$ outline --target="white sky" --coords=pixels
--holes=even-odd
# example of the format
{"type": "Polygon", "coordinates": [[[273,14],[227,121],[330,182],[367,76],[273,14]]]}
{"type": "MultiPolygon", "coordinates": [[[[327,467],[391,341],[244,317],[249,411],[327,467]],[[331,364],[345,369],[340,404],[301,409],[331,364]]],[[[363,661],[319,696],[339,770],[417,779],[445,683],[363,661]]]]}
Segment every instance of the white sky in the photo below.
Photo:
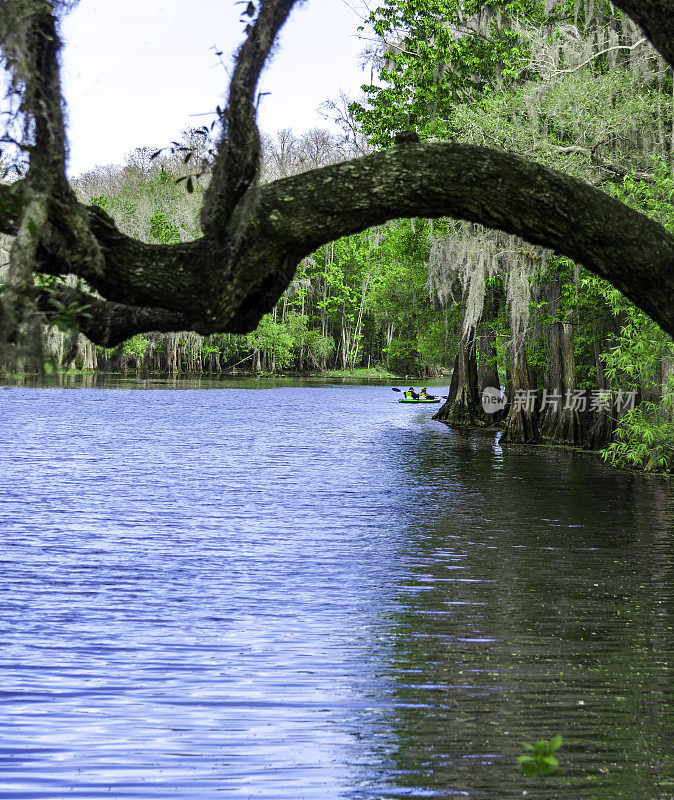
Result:
{"type": "MultiPolygon", "coordinates": [[[[67,105],[70,152],[70,176],[75,176],[99,164],[122,163],[125,155],[138,146],[161,147],[178,137],[182,129],[210,123],[212,116],[190,116],[210,112],[224,103],[229,78],[213,51],[214,46],[223,52],[223,60],[228,69],[243,35],[243,24],[239,20],[244,7],[231,0],[81,0],[80,4],[65,20],[62,32],[65,43],[63,59],[63,86],[67,105]]],[[[272,93],[262,98],[259,117],[260,128],[270,133],[288,127],[299,133],[311,127],[332,127],[317,111],[322,101],[337,97],[341,89],[356,98],[360,86],[371,78],[358,67],[364,44],[355,33],[361,20],[352,9],[360,6],[357,0],[310,0],[294,9],[280,36],[280,46],[263,74],[260,90],[272,93]]]]}

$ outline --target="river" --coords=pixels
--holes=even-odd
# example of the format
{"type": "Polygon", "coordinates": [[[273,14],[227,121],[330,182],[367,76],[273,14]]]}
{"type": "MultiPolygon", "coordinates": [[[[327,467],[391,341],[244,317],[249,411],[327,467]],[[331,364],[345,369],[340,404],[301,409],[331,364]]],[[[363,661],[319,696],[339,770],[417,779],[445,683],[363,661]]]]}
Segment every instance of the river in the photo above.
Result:
{"type": "Polygon", "coordinates": [[[674,488],[667,481],[611,470],[593,456],[549,448],[502,451],[491,432],[458,432],[432,420],[433,407],[401,405],[388,387],[347,383],[235,380],[172,383],[96,378],[105,388],[3,388],[0,392],[0,570],[0,797],[14,800],[199,798],[310,799],[441,798],[651,800],[674,797],[674,502],[674,488]],[[526,742],[562,734],[561,777],[525,778],[516,760],[526,742]]]}

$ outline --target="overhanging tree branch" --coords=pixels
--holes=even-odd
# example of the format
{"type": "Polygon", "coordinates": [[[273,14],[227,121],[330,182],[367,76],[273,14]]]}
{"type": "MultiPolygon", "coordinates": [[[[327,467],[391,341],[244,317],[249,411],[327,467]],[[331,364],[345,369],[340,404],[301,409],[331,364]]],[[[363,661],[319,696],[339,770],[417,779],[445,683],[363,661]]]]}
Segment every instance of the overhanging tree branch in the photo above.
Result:
{"type": "Polygon", "coordinates": [[[674,329],[674,238],[658,223],[633,210],[590,185],[515,155],[457,143],[404,144],[363,158],[281,180],[260,189],[260,216],[271,228],[270,234],[286,243],[298,261],[322,243],[400,217],[431,217],[450,216],[475,222],[513,234],[575,260],[611,282],[672,334],[674,329]]]}
{"type": "MultiPolygon", "coordinates": [[[[395,218],[453,216],[497,228],[572,258],[613,283],[668,331],[674,333],[674,307],[668,299],[674,296],[674,238],[663,227],[588,184],[514,155],[467,145],[440,143],[409,144],[361,158],[283,179],[258,189],[255,208],[243,231],[236,261],[218,260],[217,247],[209,238],[174,246],[147,246],[121,234],[103,211],[89,208],[91,230],[107,260],[102,274],[92,270],[87,260],[61,261],[45,250],[39,269],[50,274],[75,274],[86,279],[108,299],[125,306],[150,306],[142,320],[143,330],[156,317],[158,331],[179,321],[202,333],[218,331],[243,332],[254,329],[261,315],[272,309],[292,278],[297,263],[322,244],[395,218]],[[159,309],[169,314],[159,318],[159,309]]],[[[110,312],[107,324],[87,329],[94,342],[107,345],[135,332],[133,315],[110,312]]]]}
{"type": "Polygon", "coordinates": [[[613,0],[615,6],[623,11],[644,30],[647,37],[654,46],[671,66],[674,66],[674,0],[613,0]]]}
{"type": "MultiPolygon", "coordinates": [[[[34,37],[37,80],[50,85],[26,90],[38,106],[30,110],[47,154],[43,158],[33,149],[28,177],[11,187],[0,187],[0,231],[30,235],[30,245],[16,250],[35,272],[83,277],[101,296],[75,294],[73,288],[59,288],[64,302],[91,306],[89,314],[79,314],[81,328],[94,342],[108,346],[139,332],[190,329],[201,333],[250,331],[273,306],[292,279],[297,263],[321,244],[394,218],[454,216],[497,228],[572,258],[612,283],[674,335],[674,238],[658,224],[584,183],[511,154],[458,144],[401,144],[389,150],[260,186],[256,184],[260,142],[255,122],[255,94],[259,75],[278,32],[294,4],[293,0],[261,0],[260,12],[237,58],[224,119],[224,131],[202,215],[203,239],[176,245],[147,245],[121,233],[107,213],[78,204],[62,176],[65,150],[58,82],[58,41],[47,30],[55,30],[49,4],[34,0],[16,0],[37,14],[44,34],[34,37]]],[[[616,4],[640,23],[671,64],[674,57],[674,0],[616,0],[616,4]]],[[[54,313],[46,292],[34,290],[39,310],[54,313]]],[[[9,11],[0,5],[0,24],[9,11]]]]}

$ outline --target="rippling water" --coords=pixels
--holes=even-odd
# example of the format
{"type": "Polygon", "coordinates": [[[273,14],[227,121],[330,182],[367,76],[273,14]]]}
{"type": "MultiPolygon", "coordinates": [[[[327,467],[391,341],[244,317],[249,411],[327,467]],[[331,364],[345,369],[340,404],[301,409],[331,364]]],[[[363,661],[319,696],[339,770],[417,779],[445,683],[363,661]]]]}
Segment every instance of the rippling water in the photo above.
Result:
{"type": "Polygon", "coordinates": [[[399,405],[389,389],[373,386],[290,386],[230,381],[213,390],[3,389],[0,393],[0,570],[0,798],[350,798],[438,797],[639,800],[674,797],[673,496],[670,483],[609,470],[593,457],[549,449],[502,452],[489,433],[459,433],[431,420],[432,408],[399,405]],[[524,742],[562,733],[562,777],[541,781],[523,777],[516,761],[524,742]]]}

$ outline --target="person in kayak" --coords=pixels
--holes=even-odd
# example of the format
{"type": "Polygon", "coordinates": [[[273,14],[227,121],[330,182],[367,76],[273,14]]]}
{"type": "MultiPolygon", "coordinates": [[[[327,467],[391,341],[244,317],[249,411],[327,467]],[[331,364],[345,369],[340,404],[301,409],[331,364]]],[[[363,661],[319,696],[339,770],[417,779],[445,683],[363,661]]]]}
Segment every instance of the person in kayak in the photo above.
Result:
{"type": "Polygon", "coordinates": [[[427,388],[423,386],[418,397],[422,400],[431,400],[436,399],[436,396],[427,393],[427,388]]]}
{"type": "Polygon", "coordinates": [[[418,400],[419,398],[419,394],[418,394],[414,391],[413,387],[410,387],[404,394],[405,398],[410,399],[418,400]]]}

